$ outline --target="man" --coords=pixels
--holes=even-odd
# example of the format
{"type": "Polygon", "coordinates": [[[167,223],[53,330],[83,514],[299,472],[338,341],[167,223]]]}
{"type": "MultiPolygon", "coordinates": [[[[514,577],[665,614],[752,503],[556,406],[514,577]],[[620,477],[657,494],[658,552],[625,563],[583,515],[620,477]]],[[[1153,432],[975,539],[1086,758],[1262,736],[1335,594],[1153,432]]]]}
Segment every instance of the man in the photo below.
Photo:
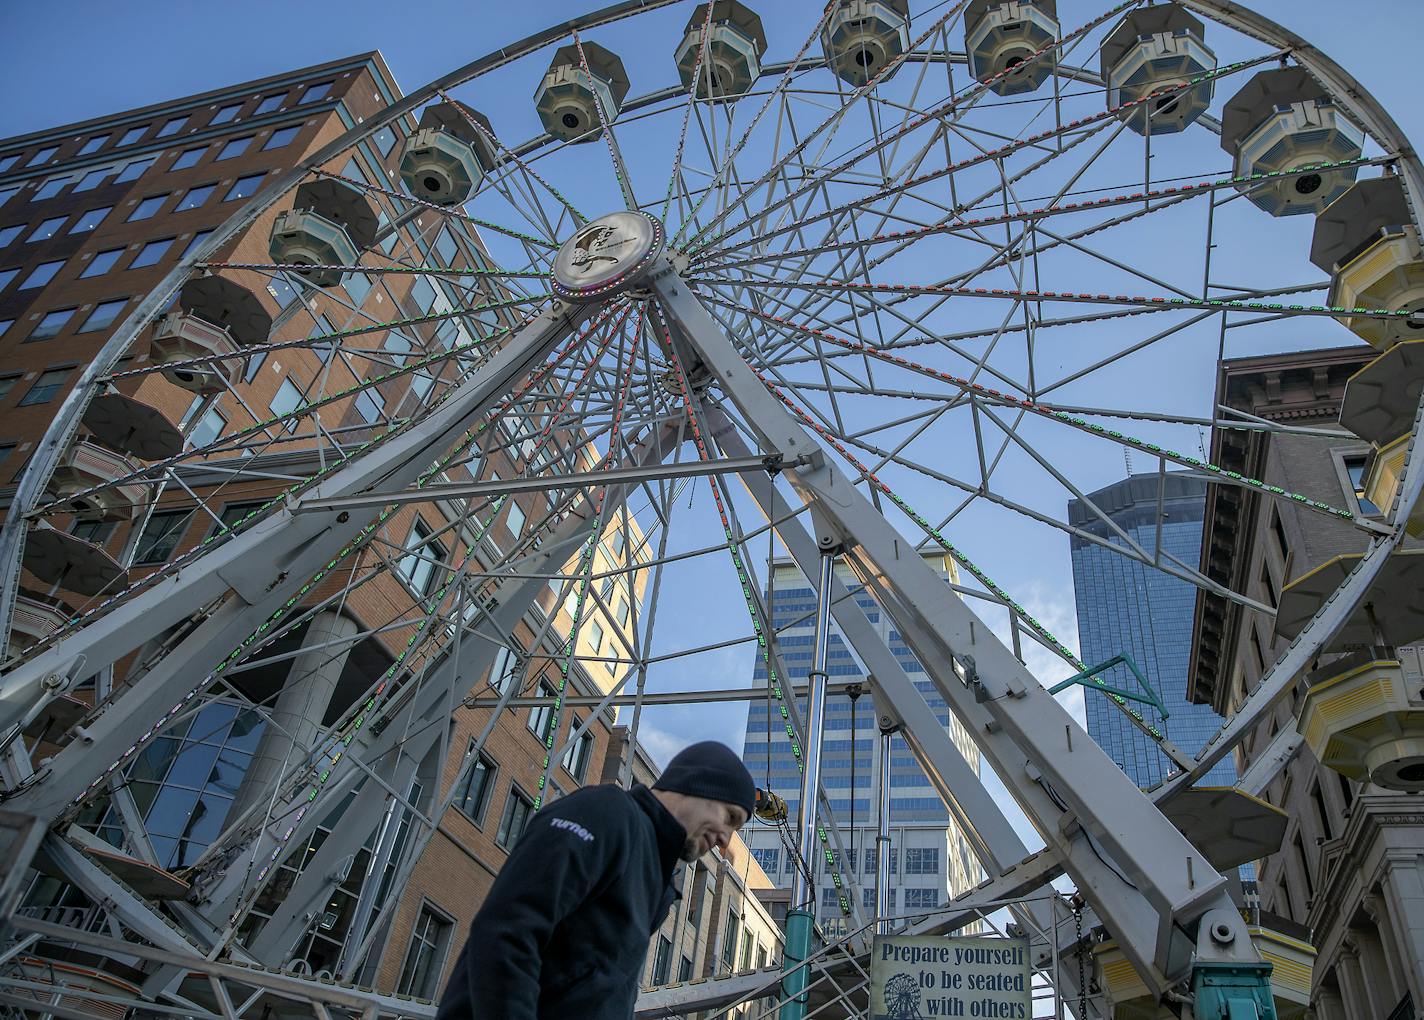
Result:
{"type": "Polygon", "coordinates": [[[436,1020],[623,1020],[631,1018],[649,941],[680,894],[671,882],[677,860],[692,862],[715,847],[724,849],[755,808],[755,784],[739,757],[723,744],[710,741],[691,745],[675,756],[651,789],[638,784],[629,792],[614,784],[582,788],[537,812],[512,850],[476,917],[439,1008],[436,1020]]]}

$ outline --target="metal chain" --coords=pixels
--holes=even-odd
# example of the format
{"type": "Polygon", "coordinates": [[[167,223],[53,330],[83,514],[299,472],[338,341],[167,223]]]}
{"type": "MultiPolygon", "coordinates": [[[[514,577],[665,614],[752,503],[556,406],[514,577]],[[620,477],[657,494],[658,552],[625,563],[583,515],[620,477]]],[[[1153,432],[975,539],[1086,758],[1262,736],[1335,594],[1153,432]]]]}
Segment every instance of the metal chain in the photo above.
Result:
{"type": "Polygon", "coordinates": [[[1072,901],[1075,927],[1075,942],[1078,967],[1078,983],[1079,991],[1078,1016],[1079,1020],[1086,1020],[1087,1014],[1087,987],[1085,971],[1084,947],[1082,943],[1082,922],[1083,902],[1080,896],[1075,895],[1072,901]]]}

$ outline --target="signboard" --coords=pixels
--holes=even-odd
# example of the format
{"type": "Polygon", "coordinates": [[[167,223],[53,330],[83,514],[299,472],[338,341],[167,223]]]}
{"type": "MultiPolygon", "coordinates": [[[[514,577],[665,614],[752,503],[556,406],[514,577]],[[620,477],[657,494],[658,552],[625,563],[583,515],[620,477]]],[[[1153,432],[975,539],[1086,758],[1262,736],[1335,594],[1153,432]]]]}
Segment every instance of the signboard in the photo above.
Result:
{"type": "Polygon", "coordinates": [[[1027,940],[992,937],[878,936],[874,937],[871,976],[870,1020],[907,1020],[940,1017],[998,1020],[1031,1020],[1031,974],[1027,940]]]}

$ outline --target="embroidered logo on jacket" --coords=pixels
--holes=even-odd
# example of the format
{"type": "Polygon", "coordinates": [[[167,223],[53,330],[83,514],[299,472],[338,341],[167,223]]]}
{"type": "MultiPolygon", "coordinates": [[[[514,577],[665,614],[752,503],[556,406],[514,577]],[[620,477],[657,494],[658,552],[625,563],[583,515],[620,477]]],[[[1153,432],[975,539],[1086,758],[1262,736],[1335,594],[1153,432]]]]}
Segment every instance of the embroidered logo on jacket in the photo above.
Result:
{"type": "Polygon", "coordinates": [[[595,836],[590,831],[578,824],[566,819],[555,818],[550,821],[550,827],[569,831],[585,842],[591,842],[595,840],[595,836]]]}

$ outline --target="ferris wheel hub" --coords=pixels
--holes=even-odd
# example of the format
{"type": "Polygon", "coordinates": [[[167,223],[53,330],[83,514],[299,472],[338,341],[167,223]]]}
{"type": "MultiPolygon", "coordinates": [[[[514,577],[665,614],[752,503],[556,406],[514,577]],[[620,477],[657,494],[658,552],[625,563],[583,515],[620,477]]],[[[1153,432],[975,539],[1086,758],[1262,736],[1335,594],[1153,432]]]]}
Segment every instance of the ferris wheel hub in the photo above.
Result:
{"type": "Polygon", "coordinates": [[[665,231],[657,219],[643,212],[618,211],[587,223],[562,245],[555,259],[553,269],[553,290],[559,296],[572,301],[585,302],[599,300],[627,290],[642,282],[649,268],[662,252],[665,244],[665,231]]]}

